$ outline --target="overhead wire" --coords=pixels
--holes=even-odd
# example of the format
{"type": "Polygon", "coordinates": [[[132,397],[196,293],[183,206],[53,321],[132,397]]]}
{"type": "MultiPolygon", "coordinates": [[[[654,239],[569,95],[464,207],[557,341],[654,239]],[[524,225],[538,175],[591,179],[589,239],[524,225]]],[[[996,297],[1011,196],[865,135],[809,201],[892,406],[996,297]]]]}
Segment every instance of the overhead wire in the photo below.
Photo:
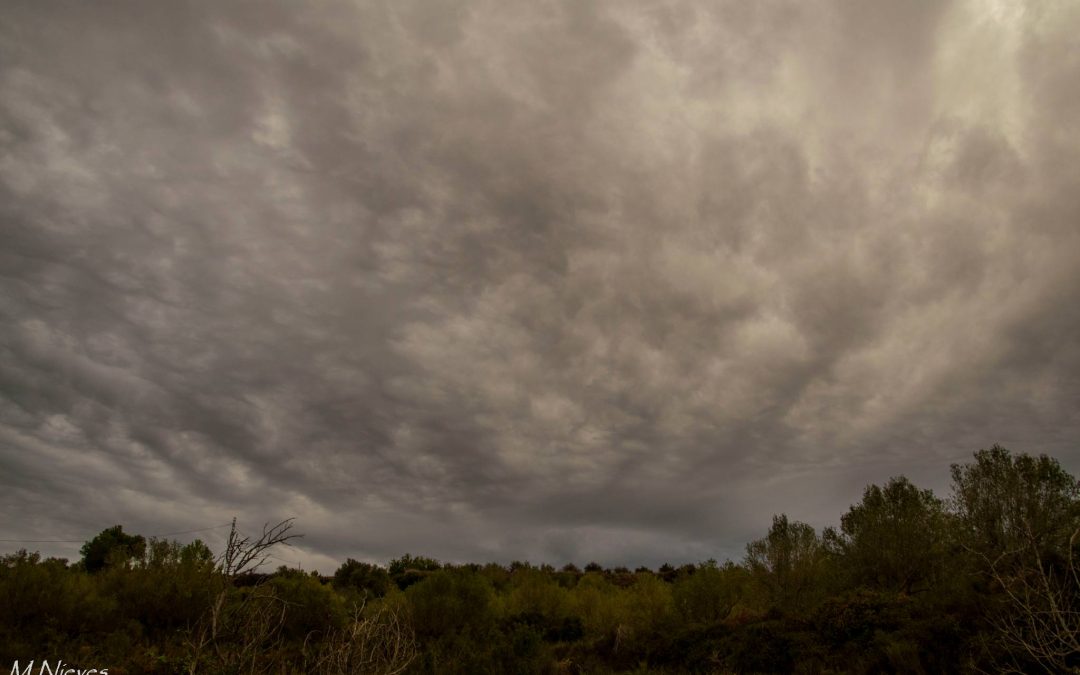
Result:
{"type": "MultiPolygon", "coordinates": [[[[154,534],[143,535],[148,538],[154,538],[185,534],[189,534],[214,531],[219,530],[223,528],[233,526],[232,522],[209,527],[167,532],[154,534]]],[[[0,543],[84,543],[89,539],[4,539],[0,539],[0,543]]],[[[290,565],[298,562],[296,561],[288,560],[267,552],[267,556],[276,560],[290,565]]],[[[239,534],[245,537],[251,537],[237,526],[236,530],[239,534]]],[[[286,541],[284,542],[277,542],[292,549],[292,545],[286,541]]]]}
{"type": "MultiPolygon", "coordinates": [[[[0,543],[82,543],[89,540],[85,538],[83,539],[0,539],[0,543]]],[[[148,538],[153,538],[184,534],[204,532],[220,529],[224,527],[229,527],[232,523],[227,523],[210,527],[186,530],[144,535],[148,538]]]]}

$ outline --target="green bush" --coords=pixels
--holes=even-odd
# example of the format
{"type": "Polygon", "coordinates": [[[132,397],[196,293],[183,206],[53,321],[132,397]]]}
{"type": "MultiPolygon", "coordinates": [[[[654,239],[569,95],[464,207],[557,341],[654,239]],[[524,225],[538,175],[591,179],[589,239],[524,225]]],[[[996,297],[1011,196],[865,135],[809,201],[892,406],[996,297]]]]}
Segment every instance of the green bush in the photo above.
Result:
{"type": "Polygon", "coordinates": [[[357,592],[363,597],[379,598],[385,596],[391,585],[390,575],[386,570],[379,566],[354,560],[350,558],[338,568],[333,577],[333,586],[339,590],[351,589],[357,592]]]}
{"type": "Polygon", "coordinates": [[[414,628],[421,639],[470,632],[481,632],[490,628],[494,620],[491,605],[493,590],[489,581],[482,576],[465,571],[448,569],[435,572],[421,582],[411,586],[404,593],[409,603],[414,628]]]}

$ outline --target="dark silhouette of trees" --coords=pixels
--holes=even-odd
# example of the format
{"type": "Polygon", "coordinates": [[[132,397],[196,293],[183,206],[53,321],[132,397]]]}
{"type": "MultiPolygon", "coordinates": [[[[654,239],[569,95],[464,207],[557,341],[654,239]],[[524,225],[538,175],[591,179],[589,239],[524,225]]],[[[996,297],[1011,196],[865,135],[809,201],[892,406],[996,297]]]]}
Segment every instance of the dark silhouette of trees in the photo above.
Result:
{"type": "Polygon", "coordinates": [[[1013,667],[1023,672],[1034,664],[1048,672],[1074,672],[1080,668],[1080,575],[1075,554],[1080,528],[1080,484],[1053,459],[1044,455],[1013,454],[998,445],[976,453],[974,464],[952,466],[954,504],[959,542],[974,558],[976,567],[1001,591],[1000,601],[989,609],[989,617],[1013,667]]]}
{"type": "Polygon", "coordinates": [[[388,571],[391,578],[400,590],[404,590],[410,586],[423,580],[433,572],[439,570],[442,566],[437,560],[421,556],[414,556],[406,554],[401,557],[391,561],[388,566],[388,571]]]}
{"type": "Polygon", "coordinates": [[[390,589],[391,581],[389,573],[380,566],[362,562],[350,558],[338,568],[333,577],[333,585],[339,589],[354,589],[366,597],[379,598],[385,596],[390,589]]]}
{"type": "Polygon", "coordinates": [[[129,560],[142,557],[145,550],[146,541],[143,536],[124,533],[121,524],[104,530],[92,539],[84,544],[80,551],[84,568],[89,572],[96,572],[104,569],[110,565],[126,564],[129,560]]]}
{"type": "Polygon", "coordinates": [[[943,503],[928,490],[919,489],[903,476],[890,479],[883,488],[873,484],[867,487],[860,503],[851,507],[848,513],[842,516],[839,534],[830,528],[824,537],[831,548],[842,557],[857,583],[879,590],[909,593],[928,590],[941,574],[947,546],[946,516],[943,503]]]}
{"type": "Polygon", "coordinates": [[[294,518],[281,521],[274,525],[264,524],[261,535],[254,537],[243,534],[238,530],[235,517],[232,521],[226,545],[219,559],[219,565],[223,574],[227,577],[234,577],[254,572],[269,560],[271,548],[279,544],[283,544],[302,535],[289,533],[293,526],[294,518]]]}
{"type": "Polygon", "coordinates": [[[85,544],[78,564],[22,551],[0,557],[0,668],[50,654],[77,668],[112,667],[118,672],[159,673],[525,673],[628,672],[685,673],[1076,672],[1080,667],[1080,486],[1053,458],[1017,454],[995,446],[952,468],[952,495],[944,501],[900,476],[872,486],[820,537],[813,526],[777,514],[763,537],[749,543],[744,560],[646,568],[529,564],[452,564],[407,554],[383,566],[348,558],[331,577],[282,566],[274,572],[256,574],[276,546],[293,540],[292,520],[265,525],[258,536],[245,535],[234,522],[223,550],[215,554],[199,540],[188,544],[125,533],[119,525],[103,531],[85,544]]]}
{"type": "Polygon", "coordinates": [[[773,516],[773,522],[766,536],[747,545],[745,563],[751,574],[764,588],[773,606],[804,609],[820,571],[824,553],[821,540],[810,525],[796,521],[790,521],[786,515],[773,516]]]}
{"type": "Polygon", "coordinates": [[[1005,553],[1007,557],[1033,547],[1044,553],[1054,550],[1060,551],[1076,525],[1080,506],[1080,483],[1063,469],[1056,460],[1045,455],[1012,454],[1003,447],[996,445],[990,449],[977,451],[974,463],[951,466],[953,486],[952,507],[958,520],[958,534],[965,547],[982,557],[995,556],[1005,553]]]}

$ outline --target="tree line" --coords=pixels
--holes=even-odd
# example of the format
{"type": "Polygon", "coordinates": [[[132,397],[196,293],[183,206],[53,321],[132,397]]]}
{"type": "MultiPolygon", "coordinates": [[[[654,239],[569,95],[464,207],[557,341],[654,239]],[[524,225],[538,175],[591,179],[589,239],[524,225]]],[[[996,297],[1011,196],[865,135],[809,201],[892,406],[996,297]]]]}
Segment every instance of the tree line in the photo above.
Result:
{"type": "Polygon", "coordinates": [[[273,548],[295,537],[292,520],[264,527],[259,536],[245,536],[233,525],[224,549],[216,554],[200,540],[187,544],[130,534],[114,526],[86,542],[76,563],[21,550],[0,559],[0,664],[59,658],[71,667],[107,667],[111,675],[130,673],[832,673],[1073,672],[1080,670],[1080,570],[1074,556],[1080,543],[1080,484],[1054,458],[1015,453],[996,445],[951,468],[951,494],[944,499],[900,476],[867,488],[835,526],[820,531],[785,514],[776,515],[764,536],[748,544],[742,560],[644,568],[532,564],[445,564],[429,557],[405,555],[384,566],[348,559],[330,576],[281,566],[272,573],[259,572],[273,548]]]}

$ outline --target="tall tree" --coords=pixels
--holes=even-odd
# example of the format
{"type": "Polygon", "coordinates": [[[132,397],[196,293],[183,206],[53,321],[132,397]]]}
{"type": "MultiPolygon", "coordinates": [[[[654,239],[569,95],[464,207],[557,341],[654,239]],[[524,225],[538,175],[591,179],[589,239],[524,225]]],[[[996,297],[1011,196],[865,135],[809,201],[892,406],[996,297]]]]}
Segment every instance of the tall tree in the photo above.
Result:
{"type": "Polygon", "coordinates": [[[992,581],[1000,603],[988,616],[1012,662],[1008,665],[1017,672],[1029,672],[1036,663],[1048,672],[1080,672],[1080,573],[1074,553],[1080,536],[1080,484],[1053,459],[1044,455],[1016,454],[996,445],[989,450],[979,450],[973,463],[952,466],[953,500],[961,542],[992,581]]]}
{"type": "Polygon", "coordinates": [[[352,588],[364,595],[377,598],[385,595],[389,589],[391,581],[387,571],[380,566],[358,561],[349,557],[337,570],[333,576],[333,584],[335,588],[342,589],[352,588]]]}
{"type": "Polygon", "coordinates": [[[842,516],[840,533],[828,529],[825,539],[837,550],[844,565],[853,574],[855,583],[881,590],[909,593],[926,590],[939,575],[944,561],[946,538],[944,504],[928,490],[919,489],[904,476],[891,478],[883,487],[871,484],[865,489],[862,501],[842,516]]]}
{"type": "Polygon", "coordinates": [[[1060,466],[1057,460],[1045,455],[1033,456],[1023,453],[1014,455],[998,444],[989,449],[977,452],[973,463],[952,466],[953,493],[951,505],[957,517],[961,542],[969,549],[983,557],[1009,557],[1033,547],[1041,553],[1055,551],[1062,552],[1072,532],[1080,523],[1080,483],[1060,466]]]}
{"type": "Polygon", "coordinates": [[[813,527],[805,523],[789,520],[785,514],[773,516],[772,526],[766,536],[747,545],[746,566],[758,581],[764,585],[773,606],[791,608],[798,610],[806,608],[811,590],[818,575],[823,552],[822,543],[813,527]]]}
{"type": "Polygon", "coordinates": [[[145,538],[140,535],[131,535],[124,532],[121,525],[116,525],[101,532],[83,545],[80,551],[83,557],[82,562],[86,570],[90,572],[95,572],[113,564],[123,564],[133,558],[141,558],[145,550],[145,538]]]}

